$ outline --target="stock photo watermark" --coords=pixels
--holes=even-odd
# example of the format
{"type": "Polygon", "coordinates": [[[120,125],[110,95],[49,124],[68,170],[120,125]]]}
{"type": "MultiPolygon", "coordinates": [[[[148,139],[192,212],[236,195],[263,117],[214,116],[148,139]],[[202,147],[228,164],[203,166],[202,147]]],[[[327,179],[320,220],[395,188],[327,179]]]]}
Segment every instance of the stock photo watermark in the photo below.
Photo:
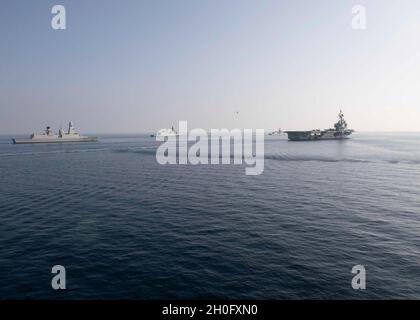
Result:
{"type": "Polygon", "coordinates": [[[352,278],[351,286],[352,285],[353,290],[366,290],[366,268],[362,265],[354,265],[352,269],[351,273],[356,275],[352,278]]]}
{"type": "Polygon", "coordinates": [[[156,140],[163,143],[157,148],[156,155],[156,159],[158,163],[163,165],[172,164],[211,165],[228,164],[240,165],[244,164],[248,166],[245,170],[245,175],[259,175],[263,173],[264,169],[264,129],[246,129],[242,130],[238,129],[211,129],[209,134],[205,129],[197,128],[188,131],[187,121],[179,121],[179,132],[170,132],[156,135],[156,140]],[[187,142],[194,142],[191,146],[187,142]]]}
{"type": "Polygon", "coordinates": [[[366,7],[362,5],[354,5],[351,10],[352,16],[351,26],[353,30],[366,30],[367,28],[367,22],[366,7]]]}
{"type": "MultiPolygon", "coordinates": [[[[354,5],[351,9],[352,20],[351,21],[351,26],[353,30],[367,30],[367,14],[366,7],[363,5],[357,4],[359,5],[354,5]]],[[[55,30],[66,30],[66,8],[62,5],[56,4],[51,9],[51,14],[55,15],[51,18],[51,27],[55,30]]]]}
{"type": "Polygon", "coordinates": [[[64,266],[60,265],[56,265],[52,267],[51,273],[56,275],[52,278],[51,283],[51,285],[54,290],[65,290],[66,288],[66,270],[64,266]]]}
{"type": "Polygon", "coordinates": [[[54,5],[51,10],[51,14],[53,14],[54,15],[51,21],[51,25],[52,29],[57,30],[65,30],[66,28],[66,10],[64,6],[62,5],[54,5]]]}
{"type": "MultiPolygon", "coordinates": [[[[51,281],[51,285],[52,289],[57,290],[67,290],[66,281],[66,270],[64,266],[60,265],[53,265],[51,272],[54,275],[51,281]]],[[[356,265],[352,267],[351,273],[355,275],[353,276],[351,283],[351,287],[355,290],[366,290],[366,268],[362,265],[356,265]]]]}

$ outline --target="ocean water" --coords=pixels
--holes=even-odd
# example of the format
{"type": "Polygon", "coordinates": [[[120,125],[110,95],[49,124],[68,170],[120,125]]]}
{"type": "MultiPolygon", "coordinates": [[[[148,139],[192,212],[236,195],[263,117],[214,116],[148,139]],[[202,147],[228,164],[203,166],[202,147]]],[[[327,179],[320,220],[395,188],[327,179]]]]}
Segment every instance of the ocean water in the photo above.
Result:
{"type": "Polygon", "coordinates": [[[99,143],[56,145],[11,145],[8,137],[0,137],[0,299],[28,298],[75,299],[226,299],[351,299],[420,298],[420,134],[405,134],[355,133],[352,139],[344,141],[290,142],[283,137],[267,137],[265,143],[265,170],[261,176],[245,176],[244,165],[158,165],[155,158],[157,142],[147,136],[108,136],[101,138],[99,143]],[[66,266],[67,290],[55,291],[51,289],[52,265],[66,266]],[[363,291],[352,290],[351,284],[353,265],[365,265],[367,273],[367,288],[363,291]]]}

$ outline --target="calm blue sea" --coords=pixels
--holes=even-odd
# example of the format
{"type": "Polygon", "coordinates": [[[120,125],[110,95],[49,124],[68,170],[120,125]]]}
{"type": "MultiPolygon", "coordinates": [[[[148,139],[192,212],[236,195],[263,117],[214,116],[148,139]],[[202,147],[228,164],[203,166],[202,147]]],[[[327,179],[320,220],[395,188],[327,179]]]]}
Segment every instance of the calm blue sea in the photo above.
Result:
{"type": "Polygon", "coordinates": [[[420,298],[420,134],[404,134],[356,133],[351,140],[343,141],[289,142],[283,137],[267,137],[265,143],[265,170],[261,176],[246,176],[243,165],[158,165],[155,158],[157,142],[147,136],[103,136],[99,143],[58,145],[12,145],[9,137],[0,137],[0,298],[106,299],[111,298],[150,299],[199,299],[203,298],[260,299],[315,299],[420,298]],[[51,290],[51,267],[58,264],[67,267],[67,291],[51,290]],[[352,267],[358,264],[365,265],[367,272],[367,290],[357,292],[351,288],[352,267]]]}

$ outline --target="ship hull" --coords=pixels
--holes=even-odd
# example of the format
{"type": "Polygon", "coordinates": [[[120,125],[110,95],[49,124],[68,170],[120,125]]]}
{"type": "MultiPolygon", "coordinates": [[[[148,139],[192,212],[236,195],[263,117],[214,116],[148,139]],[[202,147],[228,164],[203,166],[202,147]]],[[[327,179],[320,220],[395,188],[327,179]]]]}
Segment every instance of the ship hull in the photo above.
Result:
{"type": "Polygon", "coordinates": [[[347,130],[343,132],[331,130],[326,130],[322,131],[286,131],[289,141],[307,141],[330,140],[341,140],[348,139],[353,132],[353,130],[347,130]]]}
{"type": "Polygon", "coordinates": [[[70,143],[91,142],[96,142],[99,140],[95,137],[87,137],[83,138],[73,138],[75,139],[69,138],[61,138],[41,139],[12,139],[14,145],[15,144],[40,144],[61,143],[70,143]]]}

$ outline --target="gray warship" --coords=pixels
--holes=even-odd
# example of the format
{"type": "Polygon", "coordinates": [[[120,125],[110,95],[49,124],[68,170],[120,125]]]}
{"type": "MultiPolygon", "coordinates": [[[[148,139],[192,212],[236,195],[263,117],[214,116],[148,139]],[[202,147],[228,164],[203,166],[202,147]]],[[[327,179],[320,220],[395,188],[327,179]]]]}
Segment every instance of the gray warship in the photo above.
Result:
{"type": "Polygon", "coordinates": [[[39,133],[41,134],[34,133],[27,139],[15,139],[17,138],[12,139],[13,144],[26,144],[49,143],[54,143],[87,142],[96,142],[98,139],[95,137],[91,137],[83,136],[76,132],[72,121],[69,121],[69,127],[66,133],[61,127],[58,134],[54,134],[50,126],[47,127],[44,133],[39,133]]]}
{"type": "Polygon", "coordinates": [[[316,129],[309,131],[286,131],[289,140],[294,141],[302,141],[323,140],[334,140],[347,139],[355,130],[347,128],[347,123],[344,119],[344,115],[341,109],[338,118],[338,122],[334,124],[334,128],[327,129],[323,130],[316,129]]]}

